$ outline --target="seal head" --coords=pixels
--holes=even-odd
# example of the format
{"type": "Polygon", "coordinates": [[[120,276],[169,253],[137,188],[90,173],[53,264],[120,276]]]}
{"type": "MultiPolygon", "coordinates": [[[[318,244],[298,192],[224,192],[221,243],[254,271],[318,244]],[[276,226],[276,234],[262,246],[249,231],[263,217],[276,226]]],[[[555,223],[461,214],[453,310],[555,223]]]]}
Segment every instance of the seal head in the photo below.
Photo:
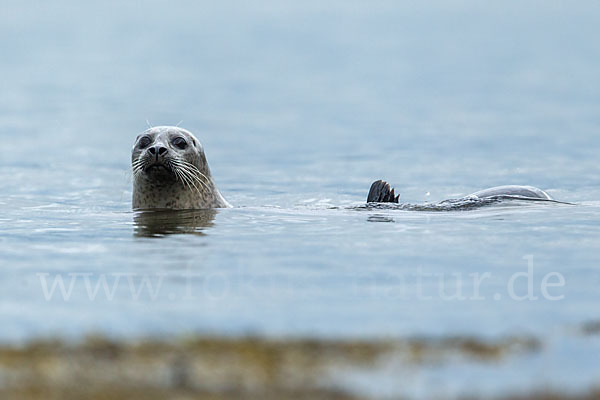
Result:
{"type": "Polygon", "coordinates": [[[231,207],[218,190],[212,178],[203,148],[198,140],[190,131],[177,127],[161,126],[148,129],[137,137],[132,152],[133,190],[132,205],[134,209],[203,209],[231,207]]]}

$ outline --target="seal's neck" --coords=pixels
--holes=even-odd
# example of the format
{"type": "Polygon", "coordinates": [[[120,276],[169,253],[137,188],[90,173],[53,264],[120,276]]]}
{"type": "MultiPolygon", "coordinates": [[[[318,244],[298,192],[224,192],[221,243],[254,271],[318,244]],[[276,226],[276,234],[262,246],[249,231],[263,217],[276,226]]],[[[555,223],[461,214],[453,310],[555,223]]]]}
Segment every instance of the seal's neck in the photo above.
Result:
{"type": "Polygon", "coordinates": [[[159,180],[149,179],[147,176],[141,175],[134,178],[132,205],[134,209],[196,209],[225,208],[230,206],[220,193],[210,176],[201,183],[197,182],[185,184],[178,180],[159,180]]]}

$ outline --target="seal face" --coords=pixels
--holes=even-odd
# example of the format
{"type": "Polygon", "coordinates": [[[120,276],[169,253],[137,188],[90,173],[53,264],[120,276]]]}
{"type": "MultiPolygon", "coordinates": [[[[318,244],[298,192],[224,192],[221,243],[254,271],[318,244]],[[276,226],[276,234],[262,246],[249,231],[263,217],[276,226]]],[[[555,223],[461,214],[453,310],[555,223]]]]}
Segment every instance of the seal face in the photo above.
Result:
{"type": "Polygon", "coordinates": [[[148,129],[137,137],[132,152],[133,189],[132,208],[137,209],[203,209],[231,207],[218,190],[212,178],[203,148],[198,140],[190,131],[177,127],[161,126],[148,129]]]}

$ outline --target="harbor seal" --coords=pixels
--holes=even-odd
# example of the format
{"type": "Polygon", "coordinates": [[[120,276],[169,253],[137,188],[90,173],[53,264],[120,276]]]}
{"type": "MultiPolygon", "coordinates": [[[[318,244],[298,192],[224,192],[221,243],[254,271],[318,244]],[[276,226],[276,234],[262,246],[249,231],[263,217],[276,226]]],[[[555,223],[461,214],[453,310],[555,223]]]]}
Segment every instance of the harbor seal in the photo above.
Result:
{"type": "MultiPolygon", "coordinates": [[[[460,199],[448,200],[443,200],[440,204],[448,202],[456,202],[461,200],[470,201],[486,200],[487,201],[499,201],[504,199],[515,200],[544,201],[562,203],[552,198],[549,194],[542,190],[531,186],[525,186],[510,185],[506,186],[500,186],[482,190],[471,194],[460,199]]],[[[399,203],[399,199],[400,195],[396,195],[394,190],[387,181],[379,180],[372,183],[367,199],[367,203],[399,203]]]]}
{"type": "Polygon", "coordinates": [[[170,126],[160,126],[148,129],[137,137],[132,152],[133,191],[132,204],[133,209],[206,209],[231,207],[218,190],[212,178],[203,148],[197,138],[190,132],[182,128],[170,126]]]}

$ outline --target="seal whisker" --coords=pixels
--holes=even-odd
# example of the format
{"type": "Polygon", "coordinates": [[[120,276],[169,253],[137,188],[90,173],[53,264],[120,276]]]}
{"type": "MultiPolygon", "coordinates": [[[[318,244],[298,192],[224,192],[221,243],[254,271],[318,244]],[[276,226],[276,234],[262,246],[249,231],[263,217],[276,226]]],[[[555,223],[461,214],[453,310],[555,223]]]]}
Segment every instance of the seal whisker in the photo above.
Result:
{"type": "Polygon", "coordinates": [[[191,172],[179,165],[178,160],[168,159],[166,162],[181,180],[183,184],[191,189],[191,185],[193,185],[197,192],[200,194],[199,190],[194,184],[192,178],[191,172]]]}
{"type": "Polygon", "coordinates": [[[137,159],[132,162],[132,166],[140,165],[146,162],[145,161],[143,158],[139,158],[137,159]]]}
{"type": "MultiPolygon", "coordinates": [[[[196,182],[200,183],[202,187],[206,189],[209,193],[211,192],[210,188],[203,182],[197,178],[198,177],[193,174],[193,171],[187,170],[182,168],[181,171],[183,171],[186,176],[194,186],[195,187],[197,186],[193,183],[196,182]]],[[[199,195],[200,193],[199,188],[195,188],[199,191],[199,195]]]]}
{"type": "Polygon", "coordinates": [[[189,171],[190,177],[191,178],[196,182],[197,182],[203,186],[208,192],[211,192],[211,190],[209,186],[196,175],[193,171],[189,171]]]}
{"type": "Polygon", "coordinates": [[[190,188],[188,189],[192,190],[192,187],[187,179],[179,169],[175,169],[175,172],[178,177],[184,186],[185,187],[190,188]]]}
{"type": "Polygon", "coordinates": [[[132,162],[132,171],[134,176],[138,174],[142,171],[145,164],[146,163],[142,160],[139,160],[139,159],[132,162]]]}
{"type": "Polygon", "coordinates": [[[172,165],[172,162],[168,160],[166,162],[175,175],[178,181],[179,180],[184,186],[189,188],[189,186],[187,183],[187,182],[182,175],[182,173],[178,167],[174,165],[172,165]]]}
{"type": "Polygon", "coordinates": [[[204,175],[196,168],[196,167],[188,163],[183,162],[180,160],[174,160],[174,162],[177,166],[177,167],[186,172],[189,176],[191,178],[198,182],[205,188],[210,192],[211,190],[207,183],[201,180],[198,174],[204,175]],[[185,165],[188,164],[190,165],[185,165]]]}
{"type": "Polygon", "coordinates": [[[202,197],[202,194],[200,190],[195,184],[194,182],[189,175],[182,170],[178,170],[181,175],[182,179],[184,179],[185,183],[184,184],[188,183],[187,184],[189,188],[190,186],[190,190],[192,185],[194,189],[195,189],[198,194],[198,195],[202,197]]]}
{"type": "Polygon", "coordinates": [[[185,161],[181,160],[181,163],[187,166],[192,169],[193,169],[194,172],[205,179],[209,182],[210,182],[210,179],[205,175],[194,165],[185,161]]]}

